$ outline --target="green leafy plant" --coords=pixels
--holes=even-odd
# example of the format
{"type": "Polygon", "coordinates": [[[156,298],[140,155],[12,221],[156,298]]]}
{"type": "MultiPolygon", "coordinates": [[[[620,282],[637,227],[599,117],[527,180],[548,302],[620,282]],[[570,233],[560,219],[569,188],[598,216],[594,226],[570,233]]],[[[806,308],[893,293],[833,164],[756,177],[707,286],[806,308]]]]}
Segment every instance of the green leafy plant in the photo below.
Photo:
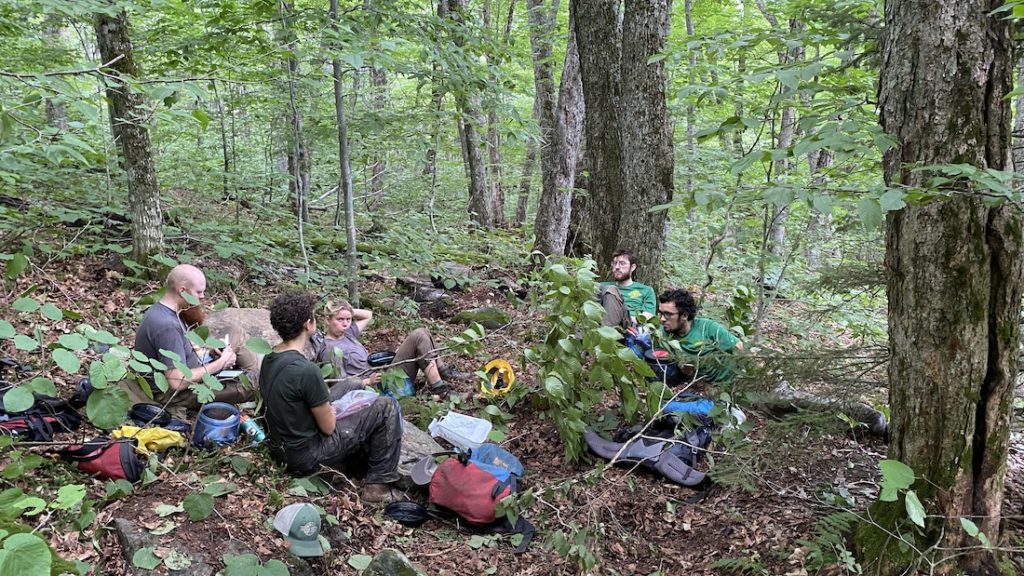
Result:
{"type": "Polygon", "coordinates": [[[595,262],[587,260],[572,274],[563,264],[549,262],[542,271],[538,291],[548,312],[546,318],[548,331],[541,343],[524,351],[525,360],[537,366],[538,400],[556,425],[564,443],[566,460],[577,461],[584,452],[582,436],[605,392],[618,391],[621,402],[621,412],[627,421],[635,421],[640,415],[650,415],[660,408],[661,400],[658,394],[646,394],[649,385],[643,379],[654,375],[649,367],[628,348],[621,343],[622,336],[614,327],[602,326],[603,310],[596,300],[595,262]]]}

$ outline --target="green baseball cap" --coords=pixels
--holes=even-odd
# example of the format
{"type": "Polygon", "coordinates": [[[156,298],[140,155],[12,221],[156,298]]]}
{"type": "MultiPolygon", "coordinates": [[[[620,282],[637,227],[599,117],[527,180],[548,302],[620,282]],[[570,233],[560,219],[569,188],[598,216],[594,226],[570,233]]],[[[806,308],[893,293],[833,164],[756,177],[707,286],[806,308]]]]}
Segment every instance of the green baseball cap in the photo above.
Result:
{"type": "Polygon", "coordinates": [[[277,513],[274,520],[274,527],[285,536],[289,543],[289,551],[298,557],[322,556],[324,551],[319,539],[321,524],[321,518],[316,507],[308,503],[297,503],[286,506],[277,513]]]}

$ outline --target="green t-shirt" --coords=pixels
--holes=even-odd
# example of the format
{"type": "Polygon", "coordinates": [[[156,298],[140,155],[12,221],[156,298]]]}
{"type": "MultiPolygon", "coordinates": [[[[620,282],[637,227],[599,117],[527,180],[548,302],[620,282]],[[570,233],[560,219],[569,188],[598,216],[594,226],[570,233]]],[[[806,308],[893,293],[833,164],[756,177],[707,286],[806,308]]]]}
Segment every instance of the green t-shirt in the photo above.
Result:
{"type": "Polygon", "coordinates": [[[735,360],[731,353],[740,340],[724,326],[713,320],[698,317],[693,319],[690,330],[682,337],[667,336],[675,339],[680,345],[684,353],[690,356],[690,363],[694,365],[699,376],[714,382],[725,382],[731,380],[735,372],[735,360]]]}
{"type": "Polygon", "coordinates": [[[260,389],[266,412],[266,422],[271,441],[279,442],[285,450],[299,449],[321,432],[310,409],[330,401],[330,394],[317,366],[297,351],[290,350],[283,352],[273,352],[265,357],[261,366],[260,389]]]}
{"type": "Polygon", "coordinates": [[[649,286],[639,282],[632,282],[628,287],[617,286],[616,282],[602,282],[602,285],[616,285],[623,298],[624,303],[632,318],[636,319],[640,313],[645,313],[651,316],[656,315],[657,305],[657,300],[654,290],[649,286]]]}

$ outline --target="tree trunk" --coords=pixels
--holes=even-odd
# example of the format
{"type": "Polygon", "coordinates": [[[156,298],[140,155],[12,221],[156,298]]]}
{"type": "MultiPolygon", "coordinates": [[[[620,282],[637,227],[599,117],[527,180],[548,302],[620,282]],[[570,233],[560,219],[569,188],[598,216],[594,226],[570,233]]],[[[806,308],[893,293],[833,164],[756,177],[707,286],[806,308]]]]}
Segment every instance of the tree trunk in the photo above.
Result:
{"type": "Polygon", "coordinates": [[[524,162],[519,187],[515,213],[512,225],[513,228],[521,227],[526,220],[527,214],[534,167],[536,160],[537,144],[535,138],[528,138],[526,156],[524,162]]]}
{"type": "MultiPolygon", "coordinates": [[[[47,97],[45,100],[45,113],[47,125],[62,131],[67,130],[67,110],[63,100],[59,98],[47,97]]],[[[43,35],[46,42],[52,46],[62,46],[64,43],[61,32],[62,21],[57,17],[52,15],[47,17],[44,26],[43,35]]]]}
{"type": "MultiPolygon", "coordinates": [[[[809,272],[816,270],[821,266],[821,247],[831,244],[833,233],[831,212],[823,212],[812,208],[807,231],[810,239],[805,246],[805,255],[809,272]]],[[[809,170],[812,175],[812,188],[817,190],[824,186],[827,182],[826,170],[831,167],[834,157],[833,151],[826,149],[821,149],[810,154],[808,158],[809,170]]],[[[836,257],[835,249],[830,247],[828,255],[831,259],[836,257]]]]}
{"type": "Polygon", "coordinates": [[[299,72],[299,64],[295,54],[297,50],[297,40],[288,25],[288,17],[294,14],[294,8],[284,0],[280,0],[279,7],[283,33],[287,38],[289,49],[289,55],[286,62],[291,132],[288,167],[290,175],[289,186],[294,202],[298,239],[306,273],[310,270],[309,261],[304,239],[304,225],[308,218],[308,194],[310,178],[309,171],[311,167],[304,139],[303,119],[297,103],[297,79],[299,72]]]}
{"type": "Polygon", "coordinates": [[[585,111],[585,132],[590,182],[600,182],[600,186],[591,187],[588,202],[588,218],[593,254],[603,274],[607,274],[611,259],[618,242],[621,205],[626,194],[622,153],[623,146],[619,112],[620,92],[619,79],[621,50],[617,0],[572,0],[570,4],[579,54],[585,111]]]}
{"type": "MultiPolygon", "coordinates": [[[[687,199],[690,203],[695,201],[694,195],[695,187],[697,154],[695,107],[692,101],[688,101],[686,109],[686,139],[688,156],[686,174],[686,187],[687,199]]],[[[693,39],[695,35],[695,30],[692,13],[693,5],[693,0],[684,0],[684,17],[687,39],[688,41],[693,39]]],[[[696,49],[690,49],[688,58],[689,70],[689,81],[691,85],[696,83],[695,79],[697,63],[697,53],[696,49]]],[[[697,218],[696,208],[690,208],[687,219],[692,223],[696,223],[697,218]]]]}
{"type": "MultiPolygon", "coordinates": [[[[636,252],[637,278],[650,285],[658,285],[660,278],[660,266],[666,236],[667,210],[649,211],[653,207],[669,203],[673,194],[673,165],[672,127],[668,117],[665,94],[666,82],[663,61],[650,62],[651,57],[662,52],[670,29],[671,0],[626,0],[622,32],[621,93],[631,95],[621,101],[622,149],[626,196],[621,208],[622,213],[618,233],[618,244],[631,248],[636,252]]],[[[610,255],[604,260],[610,263],[610,255]]]]}
{"type": "Polygon", "coordinates": [[[530,31],[536,91],[536,103],[541,131],[542,190],[534,227],[535,237],[534,249],[547,254],[564,254],[569,225],[577,159],[581,142],[584,111],[579,60],[571,13],[565,59],[557,101],[554,92],[554,76],[551,69],[551,43],[550,32],[555,23],[550,20],[541,0],[528,0],[530,31]]]}
{"type": "MultiPolygon", "coordinates": [[[[993,207],[965,178],[944,184],[941,196],[888,213],[886,227],[886,257],[891,359],[889,367],[892,431],[888,456],[910,465],[918,478],[913,487],[929,515],[917,548],[949,558],[932,573],[997,574],[991,553],[966,534],[960,518],[971,518],[994,545],[999,546],[1003,483],[1007,458],[1013,382],[1016,374],[1021,292],[1021,217],[1009,203],[993,207]],[[957,554],[948,553],[963,546],[973,547],[957,554]]],[[[916,168],[937,164],[967,164],[982,169],[1004,169],[1010,140],[1010,104],[1006,98],[1012,85],[1011,23],[1001,15],[989,15],[1001,3],[976,0],[935,0],[926,4],[910,0],[886,1],[879,106],[882,126],[899,144],[884,155],[884,179],[889,186],[924,187],[935,172],[916,168]]],[[[858,542],[875,574],[901,574],[913,570],[909,554],[893,539],[867,523],[858,532],[858,542]]],[[[871,517],[889,531],[905,530],[903,502],[874,504],[871,517]]]]}
{"type": "Polygon", "coordinates": [[[145,122],[146,112],[143,106],[143,96],[132,88],[127,82],[142,75],[135,62],[126,13],[122,11],[116,16],[96,14],[94,25],[102,62],[110,62],[117,58],[121,58],[107,69],[106,88],[112,132],[121,154],[121,165],[127,176],[128,209],[132,224],[133,258],[139,262],[145,262],[149,256],[159,253],[162,248],[162,217],[161,202],[149,135],[145,122]]]}
{"type": "MultiPolygon", "coordinates": [[[[385,172],[387,168],[386,151],[379,148],[375,151],[371,166],[370,194],[377,198],[383,197],[385,172]]],[[[373,110],[379,114],[385,109],[387,95],[387,80],[386,71],[382,68],[374,67],[371,71],[371,78],[373,89],[372,104],[373,110]]]]}
{"type": "MultiPolygon", "coordinates": [[[[340,51],[340,47],[335,47],[332,62],[334,100],[337,128],[339,171],[338,193],[339,205],[344,204],[346,239],[346,257],[348,281],[348,297],[350,302],[358,304],[358,260],[356,248],[356,236],[350,155],[347,137],[347,122],[344,110],[343,85],[343,75],[341,61],[337,55],[340,51]]],[[[332,27],[336,32],[339,7],[339,0],[330,0],[330,16],[332,27]]],[[[334,225],[339,226],[339,210],[336,209],[334,225]]]]}
{"type": "MultiPolygon", "coordinates": [[[[1013,166],[1013,170],[1019,174],[1024,174],[1024,92],[1022,92],[1015,97],[1014,103],[1015,111],[1014,117],[1013,136],[1011,154],[1013,166]]],[[[1016,88],[1024,87],[1024,51],[1021,51],[1016,64],[1016,88]]]]}
{"type": "MultiPolygon", "coordinates": [[[[467,209],[472,220],[484,228],[492,228],[494,220],[493,198],[487,181],[487,168],[483,150],[483,144],[479,129],[487,124],[481,112],[481,99],[478,93],[462,93],[456,95],[456,103],[463,117],[462,128],[463,144],[469,183],[469,198],[467,209]]],[[[443,0],[448,2],[448,14],[458,26],[465,29],[466,25],[463,4],[463,0],[443,0]]],[[[454,42],[457,47],[462,45],[461,33],[457,31],[454,42]]]]}

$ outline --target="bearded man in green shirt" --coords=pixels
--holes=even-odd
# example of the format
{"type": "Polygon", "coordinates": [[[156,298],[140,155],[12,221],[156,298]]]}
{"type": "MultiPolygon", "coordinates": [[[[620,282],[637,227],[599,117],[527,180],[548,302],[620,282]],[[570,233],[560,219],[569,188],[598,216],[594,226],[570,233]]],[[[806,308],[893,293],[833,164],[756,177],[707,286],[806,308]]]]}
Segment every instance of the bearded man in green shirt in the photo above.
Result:
{"type": "Polygon", "coordinates": [[[658,313],[662,326],[662,336],[678,342],[688,362],[694,366],[698,377],[714,383],[729,382],[735,374],[735,362],[732,354],[734,350],[743,351],[743,343],[723,325],[713,320],[696,317],[697,307],[693,297],[686,289],[672,289],[664,292],[659,296],[658,313]]]}
{"type": "Polygon", "coordinates": [[[619,248],[613,253],[612,268],[612,281],[601,282],[601,302],[606,311],[604,325],[620,325],[627,327],[635,326],[638,320],[645,320],[654,316],[656,309],[656,298],[654,290],[650,286],[633,280],[633,275],[637,268],[635,255],[631,249],[619,248]]]}

